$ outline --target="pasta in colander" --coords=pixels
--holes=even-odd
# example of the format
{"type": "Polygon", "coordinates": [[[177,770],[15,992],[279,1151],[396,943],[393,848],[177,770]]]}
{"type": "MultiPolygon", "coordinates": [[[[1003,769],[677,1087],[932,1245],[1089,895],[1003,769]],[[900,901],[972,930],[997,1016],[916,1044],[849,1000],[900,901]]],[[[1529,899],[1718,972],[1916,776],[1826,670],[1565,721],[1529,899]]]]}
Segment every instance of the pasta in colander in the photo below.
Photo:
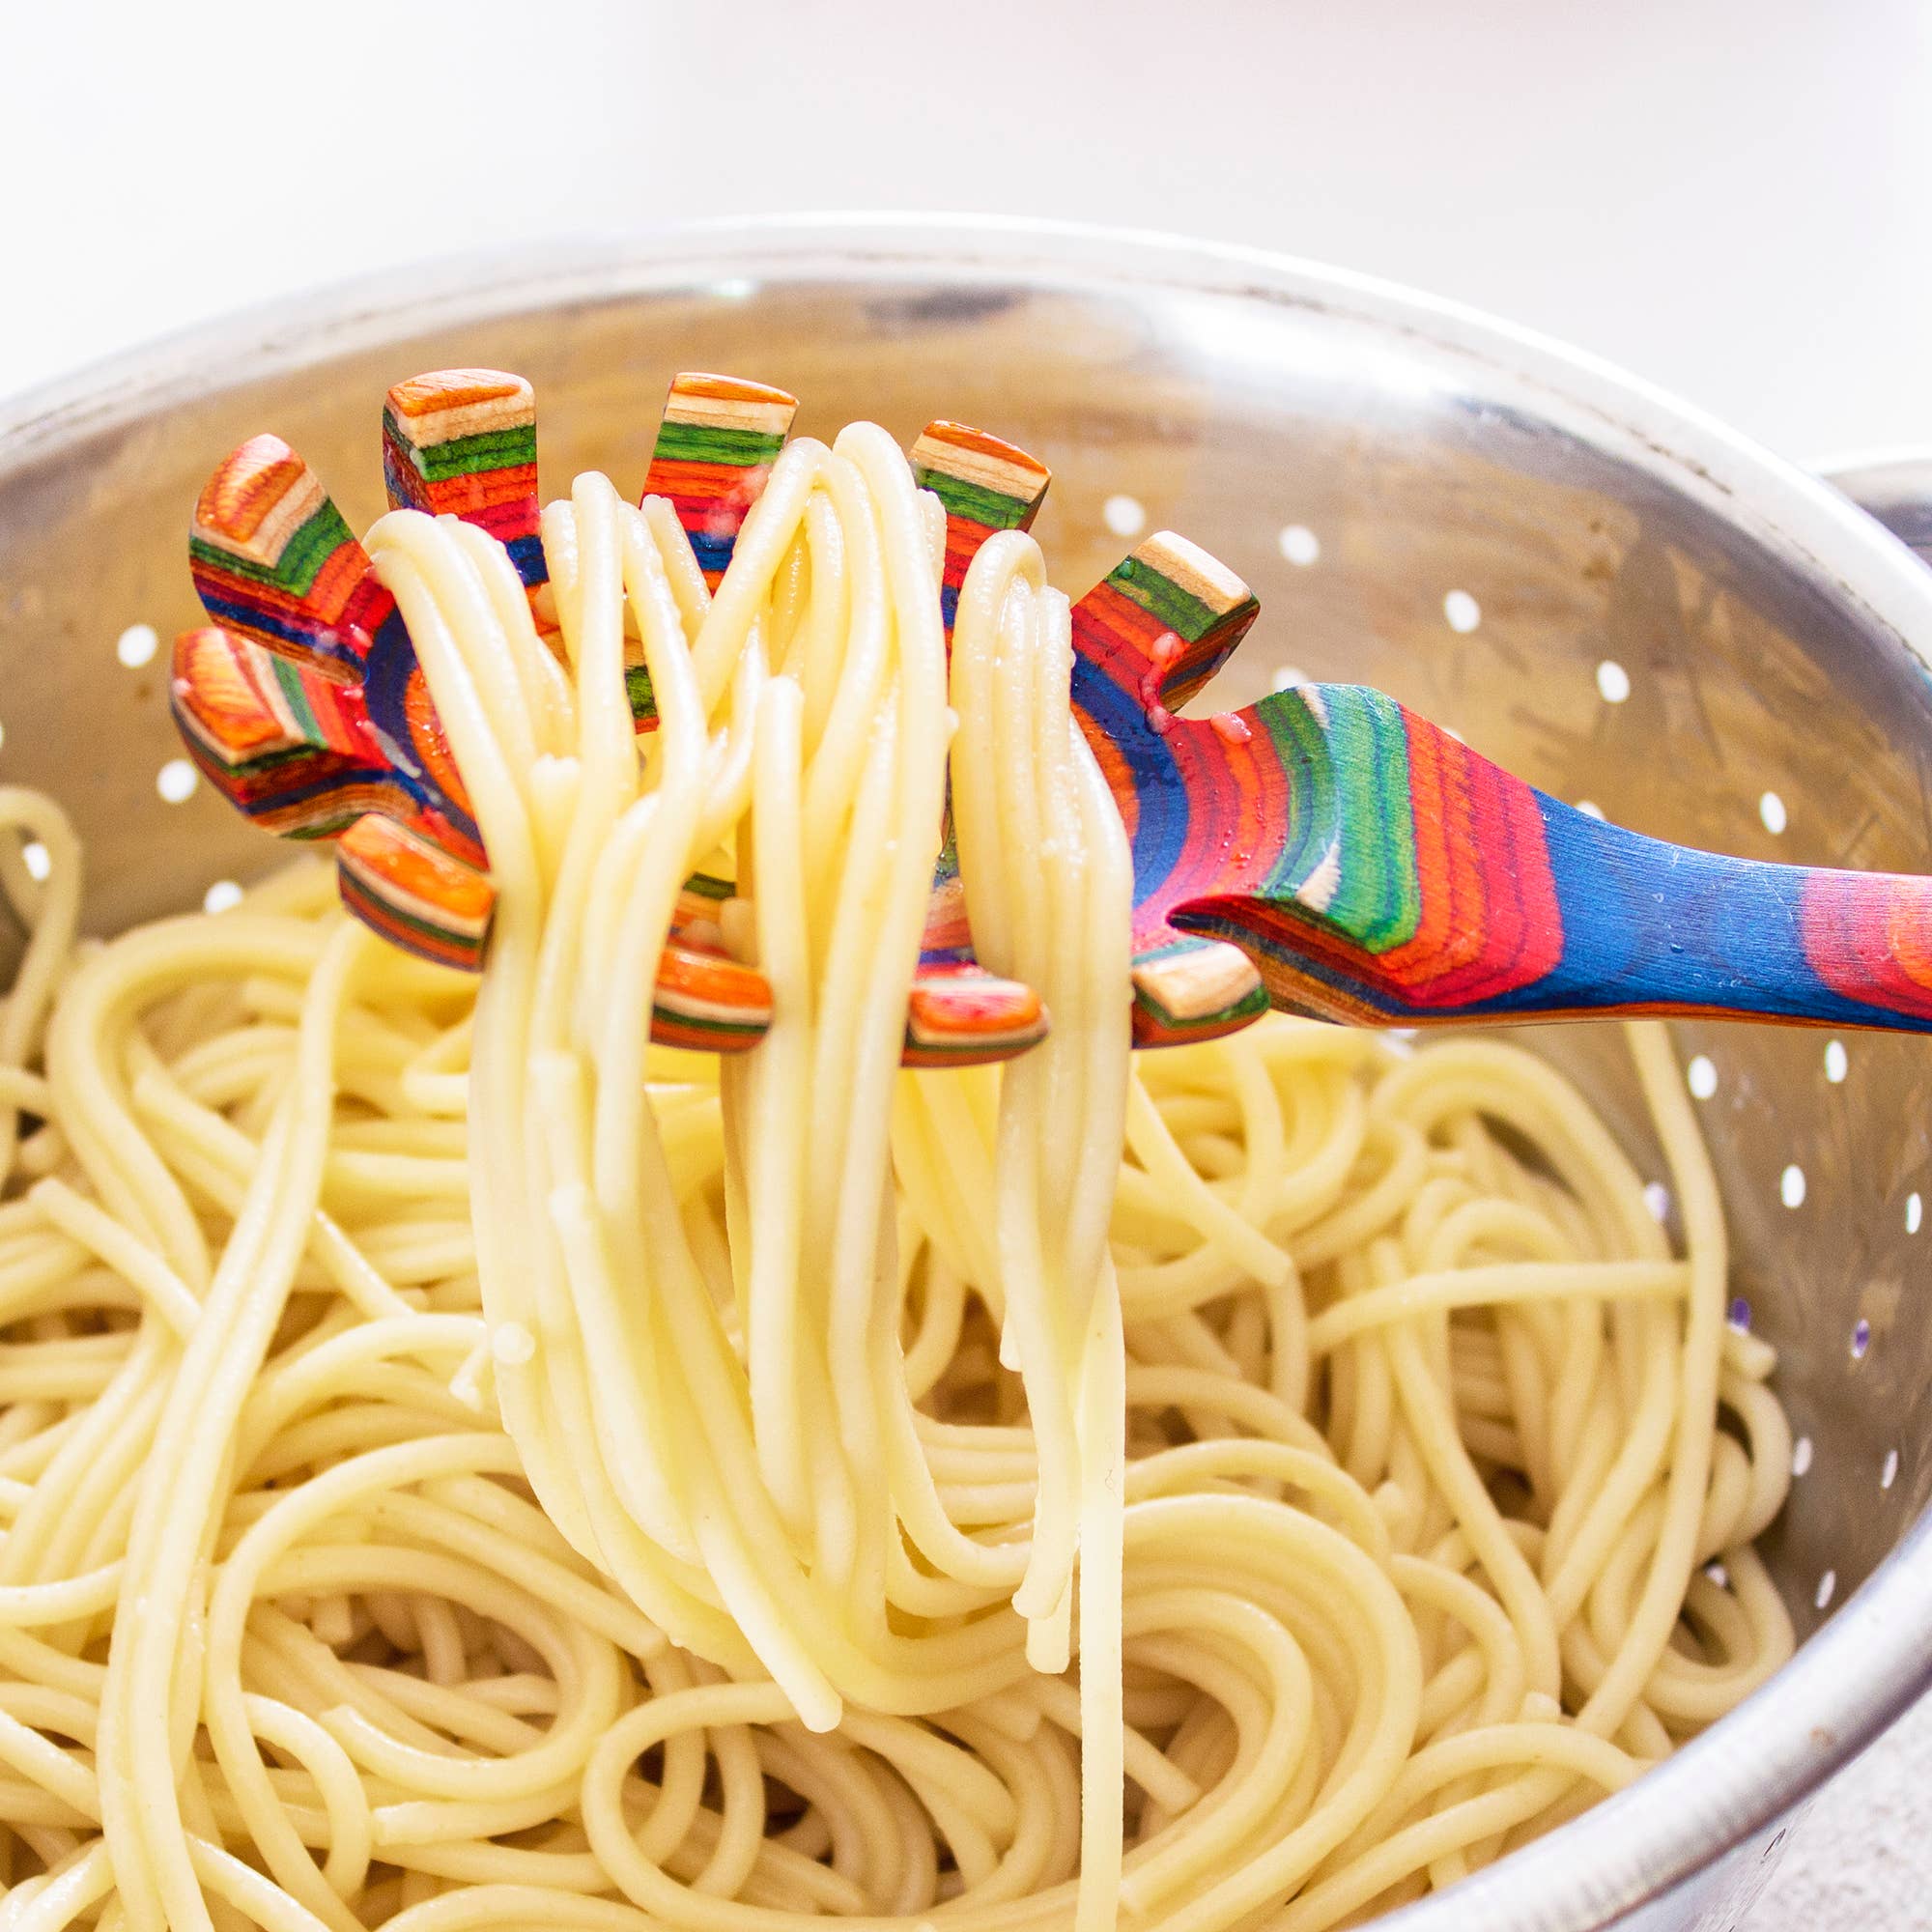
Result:
{"type": "Polygon", "coordinates": [[[1119,819],[1068,709],[1068,613],[1029,536],[993,536],[966,576],[949,665],[938,607],[939,520],[885,432],[862,424],[780,457],[714,599],[675,525],[587,475],[544,519],[566,671],[493,581],[493,540],[447,519],[392,512],[367,541],[407,619],[489,849],[498,906],[482,982],[405,958],[343,916],[321,867],[296,867],[227,910],[77,941],[81,853],[47,800],[0,791],[0,822],[48,848],[46,882],[0,867],[32,936],[0,1026],[0,1930],[535,1926],[777,1932],[814,1915],[982,1931],[1334,1927],[1454,1880],[1628,1781],[1761,1683],[1791,1652],[1792,1629],[1751,1544],[1782,1504],[1790,1447],[1764,1344],[1725,1327],[1725,1228],[1662,1030],[1630,1030],[1686,1236],[1676,1255],[1628,1157],[1565,1080],[1516,1045],[1462,1039],[1428,1047],[1276,1016],[1227,1039],[1131,1056],[1126,1020],[1130,863],[1119,819]],[[966,903],[980,960],[1044,995],[1049,1038],[1007,1066],[902,1071],[899,1052],[950,776],[966,903]],[[724,935],[772,984],[770,1034],[731,1061],[652,1045],[649,990],[687,875],[735,866],[724,935]],[[662,728],[636,740],[625,686],[626,634],[641,642],[662,728]]]}

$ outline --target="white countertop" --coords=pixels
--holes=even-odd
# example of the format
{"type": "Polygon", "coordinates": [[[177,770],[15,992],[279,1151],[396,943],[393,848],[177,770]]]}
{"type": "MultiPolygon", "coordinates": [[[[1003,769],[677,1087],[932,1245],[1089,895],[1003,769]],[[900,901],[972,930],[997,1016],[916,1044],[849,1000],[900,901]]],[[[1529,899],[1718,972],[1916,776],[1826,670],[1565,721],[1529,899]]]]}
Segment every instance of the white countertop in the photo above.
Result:
{"type": "MultiPolygon", "coordinates": [[[[1932,16],[1923,0],[1367,0],[1342,7],[1291,0],[984,0],[946,12],[905,0],[336,0],[325,10],[240,0],[160,7],[144,0],[13,6],[0,69],[0,151],[10,233],[0,315],[0,393],[11,392],[156,333],[249,301],[426,255],[688,215],[859,207],[1030,213],[1186,232],[1293,251],[1457,297],[1608,355],[1795,457],[1932,440],[1932,16]]],[[[1812,1807],[1745,1932],[1862,1932],[1932,1923],[1932,1712],[1922,1710],[1812,1807]]]]}

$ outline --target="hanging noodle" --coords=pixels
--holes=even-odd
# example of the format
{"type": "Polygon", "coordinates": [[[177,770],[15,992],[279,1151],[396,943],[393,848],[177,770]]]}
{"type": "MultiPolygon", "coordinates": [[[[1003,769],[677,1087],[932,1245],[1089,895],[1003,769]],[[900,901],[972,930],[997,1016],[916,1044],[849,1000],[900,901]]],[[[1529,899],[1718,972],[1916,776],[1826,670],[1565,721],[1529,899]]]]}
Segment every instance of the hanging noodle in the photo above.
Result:
{"type": "Polygon", "coordinates": [[[1274,1017],[1230,1039],[1129,1058],[1125,839],[1068,708],[1069,615],[1029,537],[994,536],[963,587],[950,672],[937,604],[940,524],[885,433],[865,425],[783,452],[714,598],[672,519],[588,475],[544,518],[566,670],[539,639],[504,553],[465,526],[396,512],[368,540],[404,612],[476,808],[500,899],[480,986],[400,956],[341,915],[322,867],[297,867],[227,911],[78,942],[81,851],[46,799],[0,789],[0,882],[29,936],[0,1032],[0,1932],[512,1928],[780,1932],[815,1914],[973,1932],[1337,1926],[1451,1882],[1627,1782],[1777,1668],[1793,1633],[1752,1543],[1782,1503],[1790,1444],[1764,1345],[1724,1326],[1725,1233],[1710,1169],[1660,1028],[1630,1031],[1687,1238],[1675,1257],[1629,1161],[1574,1089],[1516,1046],[1464,1039],[1409,1053],[1374,1036],[1274,1017]],[[946,803],[949,758],[962,875],[980,958],[1042,991],[1053,1032],[1008,1067],[902,1073],[900,1038],[946,803]],[[685,878],[736,871],[724,937],[771,981],[775,1023],[757,1050],[726,1062],[652,1046],[648,992],[685,878]],[[642,661],[663,726],[635,740],[624,679],[642,661]]]}

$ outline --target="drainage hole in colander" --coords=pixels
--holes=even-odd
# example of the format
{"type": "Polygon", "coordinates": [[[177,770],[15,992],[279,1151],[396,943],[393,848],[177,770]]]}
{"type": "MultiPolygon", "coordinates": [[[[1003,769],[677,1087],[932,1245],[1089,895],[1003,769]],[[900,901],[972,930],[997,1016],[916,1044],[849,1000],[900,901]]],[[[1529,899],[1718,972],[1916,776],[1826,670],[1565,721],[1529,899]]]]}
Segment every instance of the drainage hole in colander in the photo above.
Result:
{"type": "Polygon", "coordinates": [[[156,776],[156,790],[163,801],[172,804],[185,803],[194,792],[198,783],[198,775],[192,763],[183,757],[163,763],[156,776]]]}
{"type": "Polygon", "coordinates": [[[1814,1597],[1815,1607],[1821,1611],[1828,1607],[1833,1597],[1836,1585],[1835,1570],[1827,1570],[1820,1578],[1814,1597]]]}
{"type": "Polygon", "coordinates": [[[51,870],[51,858],[47,847],[41,840],[29,840],[21,849],[22,862],[30,877],[39,882],[45,882],[51,870]]]}
{"type": "Polygon", "coordinates": [[[1846,1049],[1841,1041],[1833,1039],[1827,1043],[1824,1054],[1824,1065],[1827,1081],[1833,1084],[1840,1084],[1846,1079],[1848,1071],[1848,1057],[1846,1049]]]}
{"type": "Polygon", "coordinates": [[[1620,705],[1631,696],[1632,685],[1628,671],[1620,663],[1607,659],[1600,662],[1596,671],[1596,680],[1599,692],[1605,702],[1620,705]]]}
{"type": "Polygon", "coordinates": [[[1130,495],[1119,494],[1107,497],[1102,506],[1102,518],[1110,532],[1119,537],[1131,537],[1139,534],[1146,525],[1146,513],[1142,504],[1130,495]]]}
{"type": "Polygon", "coordinates": [[[1275,670],[1271,678],[1271,690],[1277,693],[1286,691],[1311,682],[1306,672],[1293,666],[1284,666],[1275,670]]]}
{"type": "Polygon", "coordinates": [[[1731,1302],[1727,1317],[1729,1325],[1741,1332],[1750,1332],[1752,1315],[1751,1305],[1747,1297],[1738,1296],[1731,1302]]]}
{"type": "Polygon", "coordinates": [[[1871,1338],[1871,1329],[1869,1321],[1861,1317],[1854,1326],[1850,1340],[1850,1353],[1854,1361],[1862,1361],[1869,1349],[1871,1338]]]}
{"type": "Polygon", "coordinates": [[[1467,634],[1476,629],[1481,621],[1481,611],[1477,600],[1469,593],[1461,589],[1452,589],[1444,596],[1443,607],[1445,618],[1452,630],[1459,634],[1467,634]]]}
{"type": "Polygon", "coordinates": [[[204,896],[204,910],[211,915],[219,914],[239,904],[243,896],[242,889],[237,881],[223,879],[211,885],[204,896]]]}
{"type": "Polygon", "coordinates": [[[1585,799],[1577,801],[1575,809],[1579,812],[1600,822],[1605,820],[1605,815],[1601,807],[1591,800],[1585,799]]]}
{"type": "Polygon", "coordinates": [[[1706,1100],[1714,1095],[1718,1087],[1718,1074],[1714,1064],[1708,1056],[1700,1054],[1690,1059],[1686,1070],[1687,1085],[1691,1095],[1698,1100],[1706,1100]]]}
{"type": "Polygon", "coordinates": [[[1668,1189],[1661,1182],[1653,1181],[1644,1185],[1643,1194],[1645,1204],[1654,1219],[1662,1224],[1667,1220],[1671,1208],[1671,1197],[1668,1189]]]}
{"type": "Polygon", "coordinates": [[[1321,554],[1321,545],[1316,533],[1305,525],[1293,524],[1283,526],[1278,535],[1278,544],[1281,555],[1290,563],[1298,567],[1308,567],[1317,562],[1321,554]]]}
{"type": "Polygon", "coordinates": [[[1791,1468],[1794,1478],[1801,1478],[1807,1473],[1812,1463],[1814,1452],[1812,1440],[1808,1435],[1800,1435],[1794,1443],[1791,1461],[1791,1468]]]}
{"type": "Polygon", "coordinates": [[[129,626],[121,633],[116,642],[116,655],[121,665],[129,668],[141,668],[151,663],[156,654],[159,643],[158,634],[153,625],[138,623],[129,626]]]}
{"type": "Polygon", "coordinates": [[[1888,1451],[1882,1466],[1880,1484],[1882,1490],[1889,1491],[1894,1484],[1899,1470],[1900,1461],[1898,1450],[1894,1448],[1888,1451]]]}
{"type": "Polygon", "coordinates": [[[1768,790],[1761,795],[1759,803],[1759,815],[1767,831],[1775,835],[1781,835],[1786,829],[1788,821],[1787,810],[1780,796],[1776,791],[1768,790]]]}
{"type": "Polygon", "coordinates": [[[1908,1235],[1914,1235],[1918,1232],[1922,1222],[1922,1205],[1921,1196],[1917,1190],[1908,1195],[1905,1209],[1905,1228],[1908,1235]]]}
{"type": "Polygon", "coordinates": [[[1780,1176],[1779,1186],[1780,1199],[1787,1208],[1796,1209],[1804,1204],[1806,1193],[1806,1179],[1802,1168],[1794,1163],[1786,1166],[1780,1176]]]}

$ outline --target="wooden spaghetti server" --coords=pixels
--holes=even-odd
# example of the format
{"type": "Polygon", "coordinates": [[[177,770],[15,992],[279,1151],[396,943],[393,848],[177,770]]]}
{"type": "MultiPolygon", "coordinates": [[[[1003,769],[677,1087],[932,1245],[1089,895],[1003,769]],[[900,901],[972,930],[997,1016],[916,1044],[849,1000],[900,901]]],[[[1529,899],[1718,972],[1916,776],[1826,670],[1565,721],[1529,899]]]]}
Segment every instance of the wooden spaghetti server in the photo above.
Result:
{"type": "MultiPolygon", "coordinates": [[[[1684,1012],[1848,1027],[1932,1030],[1932,880],[1755,863],[1688,850],[1601,822],[1534,789],[1378,691],[1306,683],[1232,713],[1180,715],[1250,629],[1259,606],[1240,579],[1182,537],[1152,536],[1073,606],[1073,708],[1125,821],[1134,860],[1133,1038],[1144,1047],[1214,1037],[1271,1007],[1353,1023],[1414,1025],[1684,1012]]],[[[481,967],[494,901],[486,852],[396,604],[307,465],[276,438],[246,442],[218,468],[197,504],[189,550],[211,625],[177,640],[171,696],[182,732],[202,770],[247,815],[281,836],[334,840],[345,904],[396,944],[457,967],[481,967]]],[[[523,379],[488,370],[426,374],[390,390],[383,426],[390,502],[465,519],[504,542],[544,629],[551,623],[537,512],[534,397],[523,379]]],[[[673,382],[642,494],[668,498],[714,588],[789,431],[796,404],[784,391],[731,378],[688,373],[673,382]]],[[[937,1066],[1006,1059],[1043,1038],[1048,1019],[1034,989],[983,971],[975,959],[950,831],[941,852],[906,1030],[905,1064],[937,1066]]],[[[697,875],[687,886],[654,994],[654,1037],[727,1053],[753,1045],[771,1021],[763,976],[724,952],[716,911],[729,884],[697,875]]],[[[949,637],[964,572],[990,533],[1029,526],[1049,483],[1043,465],[985,433],[937,421],[912,446],[914,473],[947,513],[941,607],[949,637]]],[[[656,728],[656,706],[640,661],[627,679],[639,730],[656,728]]]]}

